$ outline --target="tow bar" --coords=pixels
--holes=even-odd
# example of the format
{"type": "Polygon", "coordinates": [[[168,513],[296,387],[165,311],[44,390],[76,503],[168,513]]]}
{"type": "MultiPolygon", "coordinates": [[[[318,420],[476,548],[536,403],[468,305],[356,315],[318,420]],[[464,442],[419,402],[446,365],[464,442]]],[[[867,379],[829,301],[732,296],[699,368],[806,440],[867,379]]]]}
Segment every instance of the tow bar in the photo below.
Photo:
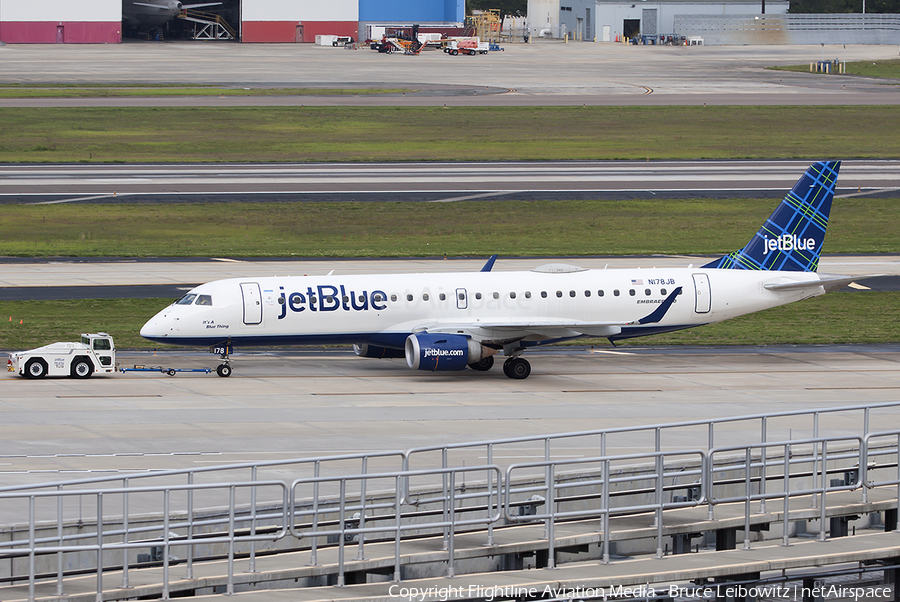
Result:
{"type": "Polygon", "coordinates": [[[212,369],[208,368],[189,369],[173,368],[167,368],[159,366],[151,367],[136,365],[131,368],[122,368],[120,372],[158,372],[170,376],[174,376],[178,373],[182,372],[187,373],[201,373],[208,374],[212,373],[212,369]]]}

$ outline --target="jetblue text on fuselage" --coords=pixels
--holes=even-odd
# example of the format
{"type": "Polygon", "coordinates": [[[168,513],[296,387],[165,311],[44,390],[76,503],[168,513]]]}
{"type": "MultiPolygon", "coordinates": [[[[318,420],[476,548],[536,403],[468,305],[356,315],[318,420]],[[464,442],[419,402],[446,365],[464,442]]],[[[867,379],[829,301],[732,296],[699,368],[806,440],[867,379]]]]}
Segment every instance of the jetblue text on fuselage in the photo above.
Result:
{"type": "Polygon", "coordinates": [[[785,251],[789,252],[795,250],[815,250],[816,242],[814,238],[800,239],[794,234],[785,234],[774,239],[764,237],[764,246],[763,255],[767,255],[769,251],[785,251]]]}
{"type": "Polygon", "coordinates": [[[348,311],[366,311],[370,308],[380,311],[386,309],[387,294],[379,290],[374,290],[370,293],[363,291],[359,293],[345,290],[345,286],[320,285],[307,287],[305,292],[294,292],[286,294],[283,287],[279,287],[281,292],[278,302],[281,306],[281,310],[278,320],[286,317],[288,309],[298,313],[308,310],[313,312],[348,311]]]}

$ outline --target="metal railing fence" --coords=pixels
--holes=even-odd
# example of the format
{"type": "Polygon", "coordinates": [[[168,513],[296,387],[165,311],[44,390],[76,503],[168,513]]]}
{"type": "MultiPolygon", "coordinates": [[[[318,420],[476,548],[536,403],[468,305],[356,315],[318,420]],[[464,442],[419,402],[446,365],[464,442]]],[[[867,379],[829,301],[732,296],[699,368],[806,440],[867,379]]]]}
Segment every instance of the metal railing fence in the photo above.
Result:
{"type": "MultiPolygon", "coordinates": [[[[336,537],[338,545],[338,562],[337,585],[343,587],[345,568],[345,542],[358,536],[358,560],[364,559],[365,534],[392,534],[394,539],[394,581],[400,581],[401,538],[404,531],[431,529],[445,529],[449,530],[447,577],[454,577],[455,537],[457,528],[475,525],[493,525],[501,519],[499,492],[491,488],[479,493],[467,493],[458,489],[458,475],[483,472],[496,478],[497,483],[501,483],[502,473],[500,467],[495,465],[477,466],[375,474],[363,474],[335,477],[325,477],[298,479],[291,484],[291,499],[290,516],[295,517],[311,517],[311,526],[306,529],[298,529],[294,519],[290,525],[290,534],[297,539],[309,538],[336,537]],[[403,492],[408,489],[409,481],[421,477],[440,476],[448,481],[448,495],[443,500],[444,510],[439,520],[424,523],[404,521],[403,504],[403,492]],[[299,485],[310,485],[315,492],[322,483],[338,483],[340,491],[338,506],[338,522],[335,528],[318,529],[318,515],[322,510],[317,503],[310,512],[296,509],[297,489],[299,485]],[[393,483],[393,504],[367,505],[364,494],[356,503],[347,499],[347,483],[359,481],[364,492],[367,481],[389,480],[393,483]],[[474,500],[486,497],[486,511],[482,517],[458,518],[457,503],[474,500]],[[367,520],[372,523],[374,517],[366,517],[366,511],[386,511],[380,518],[384,519],[391,518],[392,522],[366,527],[367,520]],[[348,520],[348,515],[351,511],[356,515],[348,520]]],[[[493,478],[486,478],[486,482],[494,482],[493,478]]]]}
{"type": "Polygon", "coordinates": [[[654,512],[654,524],[657,529],[657,557],[662,557],[663,515],[663,510],[698,506],[705,498],[704,486],[706,471],[706,453],[702,450],[685,450],[670,452],[660,452],[515,464],[507,467],[505,485],[503,489],[504,517],[512,523],[540,520],[545,522],[545,536],[549,545],[548,568],[555,567],[555,526],[558,521],[588,518],[601,518],[603,538],[603,563],[608,564],[610,560],[610,515],[613,511],[624,513],[654,512]],[[611,484],[652,482],[652,498],[649,502],[628,503],[612,507],[610,496],[611,484]],[[526,495],[544,492],[544,511],[524,516],[511,513],[511,499],[513,495],[526,495]],[[696,499],[675,500],[674,496],[664,499],[665,479],[686,481],[685,485],[699,482],[700,496],[696,499]],[[568,490],[600,487],[600,507],[567,507],[574,503],[561,494],[568,490]],[[642,461],[652,460],[652,472],[640,472],[626,476],[613,477],[612,467],[621,463],[633,464],[642,461]],[[543,469],[545,476],[543,482],[532,485],[517,485],[512,473],[537,468],[543,469]],[[591,468],[587,475],[560,479],[560,468],[591,468]],[[696,457],[695,468],[685,468],[685,460],[689,457],[696,457]],[[667,460],[676,460],[676,466],[667,469],[667,460]]]}
{"type": "Polygon", "coordinates": [[[454,539],[461,530],[486,529],[487,545],[493,545],[493,530],[505,521],[518,525],[530,520],[543,520],[553,562],[554,530],[561,521],[599,519],[604,537],[604,561],[609,561],[609,517],[621,513],[653,512],[656,529],[657,555],[661,555],[664,512],[708,503],[711,521],[714,506],[734,502],[745,503],[745,526],[750,502],[783,499],[819,494],[823,510],[826,494],[860,488],[865,503],[868,487],[900,484],[900,472],[885,478],[881,470],[897,464],[900,430],[868,433],[872,416],[890,416],[900,401],[864,406],[851,406],[484,441],[369,454],[357,454],[143,473],[0,488],[0,504],[17,503],[22,526],[0,545],[0,557],[28,558],[29,567],[10,572],[9,582],[29,582],[31,599],[37,572],[34,559],[56,553],[57,595],[63,595],[64,555],[95,553],[99,588],[104,569],[123,570],[124,588],[128,584],[129,549],[157,547],[167,568],[173,547],[186,548],[186,577],[192,578],[195,549],[204,544],[207,559],[217,545],[228,547],[228,585],[233,584],[234,545],[247,544],[251,572],[256,570],[256,543],[292,538],[295,549],[308,539],[314,565],[322,539],[337,538],[339,582],[343,580],[346,541],[355,541],[359,560],[364,558],[367,541],[395,541],[395,578],[400,578],[400,546],[403,536],[442,533],[450,575],[454,570],[454,539]],[[528,503],[527,495],[543,494],[544,510],[526,518],[514,514],[512,507],[528,503]],[[827,480],[829,473],[846,471],[854,465],[861,468],[855,482],[832,486],[827,480]],[[83,500],[95,498],[96,525],[83,523],[83,500]],[[675,501],[674,495],[688,487],[699,488],[699,494],[675,501]],[[503,465],[497,459],[522,459],[523,455],[542,459],[503,465]],[[708,449],[685,445],[699,436],[707,438],[708,449]],[[271,476],[298,471],[306,473],[289,481],[271,476]],[[121,554],[119,563],[105,562],[103,552],[121,554]],[[728,436],[729,447],[715,447],[716,439],[728,436]],[[627,451],[643,442],[653,451],[627,451]],[[229,500],[214,497],[217,491],[229,491],[229,500]],[[78,512],[65,499],[79,499],[78,512]],[[147,502],[155,494],[163,494],[166,499],[147,502]],[[231,477],[233,481],[196,482],[231,477]],[[612,447],[629,453],[606,453],[612,447]],[[878,470],[866,468],[879,460],[878,470]]]}
{"type": "MultiPolygon", "coordinates": [[[[34,600],[36,576],[35,561],[38,556],[55,554],[57,559],[56,595],[63,596],[64,554],[89,552],[96,554],[97,600],[102,599],[104,569],[108,566],[103,552],[123,551],[125,561],[120,565],[114,562],[110,568],[123,571],[122,588],[129,588],[128,551],[157,547],[161,549],[163,568],[163,598],[169,598],[169,569],[172,549],[183,547],[190,551],[195,545],[222,544],[227,547],[229,591],[233,591],[233,567],[236,545],[247,542],[275,541],[284,537],[288,529],[288,489],[285,483],[278,481],[256,481],[242,483],[181,485],[85,490],[70,490],[0,493],[1,500],[18,499],[27,501],[29,516],[27,540],[0,541],[0,556],[7,558],[28,557],[28,600],[34,600]],[[95,499],[96,521],[94,531],[67,537],[60,532],[58,538],[38,538],[36,534],[37,514],[36,501],[46,499],[56,500],[58,509],[63,509],[63,499],[91,497],[95,499]],[[206,533],[201,537],[193,530],[198,526],[189,519],[172,519],[172,493],[179,492],[214,491],[226,492],[227,521],[221,524],[224,529],[218,532],[206,533]],[[128,496],[161,493],[163,512],[156,525],[133,530],[115,528],[105,531],[104,500],[121,496],[126,510],[128,496]],[[238,529],[238,525],[247,522],[254,523],[257,517],[251,516],[239,517],[237,491],[243,489],[255,491],[268,486],[282,491],[282,509],[278,530],[271,534],[257,534],[252,527],[245,532],[238,529]],[[186,529],[186,535],[176,534],[175,529],[186,529]],[[131,539],[135,535],[141,535],[141,539],[131,539]],[[153,533],[159,533],[159,537],[152,538],[153,533]]],[[[190,515],[189,509],[185,509],[185,514],[190,515]]]]}

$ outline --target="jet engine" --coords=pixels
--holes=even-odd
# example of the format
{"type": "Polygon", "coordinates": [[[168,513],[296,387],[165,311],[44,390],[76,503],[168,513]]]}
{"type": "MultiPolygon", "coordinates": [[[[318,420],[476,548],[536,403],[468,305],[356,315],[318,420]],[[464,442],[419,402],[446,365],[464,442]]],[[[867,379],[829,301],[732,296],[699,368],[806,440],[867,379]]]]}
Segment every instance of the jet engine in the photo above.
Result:
{"type": "Polygon", "coordinates": [[[497,350],[485,347],[478,342],[461,335],[455,335],[422,333],[410,335],[407,339],[405,345],[405,355],[408,366],[412,369],[432,371],[453,371],[465,369],[469,364],[473,364],[497,353],[497,350]]]}
{"type": "Polygon", "coordinates": [[[381,359],[388,358],[402,358],[406,356],[404,350],[388,348],[366,344],[367,343],[355,343],[353,346],[355,354],[360,357],[381,359]]]}

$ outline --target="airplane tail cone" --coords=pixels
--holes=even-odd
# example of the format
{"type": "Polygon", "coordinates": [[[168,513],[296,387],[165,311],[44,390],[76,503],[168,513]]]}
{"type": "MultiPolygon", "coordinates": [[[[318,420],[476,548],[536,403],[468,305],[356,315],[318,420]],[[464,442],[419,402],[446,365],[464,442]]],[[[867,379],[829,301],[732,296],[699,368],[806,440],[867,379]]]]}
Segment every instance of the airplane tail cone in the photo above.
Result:
{"type": "Polygon", "coordinates": [[[840,166],[840,161],[819,161],[810,166],[755,235],[745,247],[707,264],[705,268],[816,272],[826,230],[840,166]]]}

